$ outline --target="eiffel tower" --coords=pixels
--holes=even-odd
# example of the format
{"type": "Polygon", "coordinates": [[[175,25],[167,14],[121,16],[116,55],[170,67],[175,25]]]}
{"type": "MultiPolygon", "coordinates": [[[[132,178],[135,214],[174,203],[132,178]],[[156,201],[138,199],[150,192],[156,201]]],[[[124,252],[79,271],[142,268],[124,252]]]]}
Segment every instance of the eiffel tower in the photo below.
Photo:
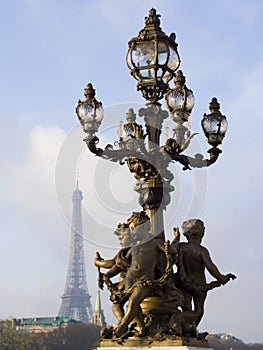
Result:
{"type": "Polygon", "coordinates": [[[82,193],[79,189],[77,181],[77,186],[72,196],[73,206],[71,235],[70,252],[69,260],[66,283],[61,305],[59,311],[58,316],[64,316],[79,320],[87,324],[91,320],[93,311],[90,299],[91,297],[88,292],[85,267],[84,254],[84,248],[82,232],[82,226],[81,203],[83,199],[82,193]]]}

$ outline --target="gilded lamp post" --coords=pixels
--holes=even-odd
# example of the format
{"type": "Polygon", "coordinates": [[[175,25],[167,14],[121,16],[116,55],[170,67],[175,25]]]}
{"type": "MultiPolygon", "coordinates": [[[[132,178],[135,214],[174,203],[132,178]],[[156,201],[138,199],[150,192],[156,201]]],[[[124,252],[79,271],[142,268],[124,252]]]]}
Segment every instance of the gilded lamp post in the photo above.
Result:
{"type": "MultiPolygon", "coordinates": [[[[186,79],[179,67],[180,61],[175,34],[165,35],[160,26],[160,17],[153,8],[145,20],[145,26],[138,35],[130,40],[126,60],[132,76],[137,80],[137,90],[141,92],[147,103],[145,107],[138,110],[138,117],[143,118],[144,125],[138,122],[134,110],[130,108],[126,115],[126,123],[122,123],[119,132],[118,146],[108,145],[103,149],[98,147],[99,139],[96,134],[103,119],[103,104],[95,99],[95,90],[90,82],[87,86],[84,93],[86,100],[78,102],[76,112],[86,136],[84,140],[91,152],[103,159],[126,164],[136,180],[135,190],[139,195],[139,203],[142,208],[141,213],[135,213],[124,223],[119,225],[115,232],[123,249],[119,252],[120,256],[115,265],[101,259],[98,253],[95,261],[96,267],[110,269],[107,274],[100,274],[100,287],[105,283],[110,291],[113,302],[113,311],[118,320],[118,326],[104,333],[104,338],[124,340],[132,330],[130,326],[134,322],[140,337],[157,337],[158,331],[170,320],[169,332],[173,334],[172,317],[178,326],[174,326],[174,336],[196,335],[196,328],[202,316],[200,309],[187,310],[183,284],[179,280],[171,287],[173,272],[172,264],[176,265],[178,271],[182,271],[182,267],[178,261],[182,250],[178,230],[172,243],[165,242],[163,213],[170,201],[170,193],[175,189],[171,184],[174,177],[168,167],[171,162],[180,163],[184,172],[193,168],[207,167],[216,162],[221,151],[218,147],[223,141],[227,128],[227,121],[220,111],[220,105],[215,97],[209,104],[210,114],[204,114],[201,124],[210,147],[207,158],[200,154],[189,156],[185,152],[194,136],[186,125],[195,103],[193,92],[186,86],[186,79]],[[174,123],[173,137],[167,137],[164,145],[159,144],[164,120],[170,116],[174,123]],[[145,265],[147,265],[147,255],[151,255],[153,268],[143,268],[136,274],[132,267],[141,265],[138,244],[145,249],[145,265]],[[115,290],[109,279],[121,272],[125,277],[124,289],[115,290]],[[167,307],[168,297],[164,289],[169,290],[176,289],[172,306],[167,307]],[[163,296],[153,294],[153,285],[163,290],[163,296]],[[160,101],[165,98],[168,110],[163,110],[160,101]],[[162,319],[164,312],[160,310],[166,310],[167,320],[162,319]],[[151,317],[152,322],[146,322],[147,317],[151,317]],[[124,306],[127,302],[127,311],[124,313],[124,306]],[[173,78],[174,87],[169,86],[173,78]],[[120,262],[126,260],[124,268],[120,262]],[[154,320],[157,313],[159,321],[154,320]],[[166,263],[162,262],[165,255],[166,263]]],[[[191,236],[188,232],[197,232],[196,235],[203,236],[204,228],[197,219],[191,221],[185,230],[185,237],[191,236]]],[[[205,291],[227,282],[233,275],[221,275],[218,270],[209,269],[216,279],[214,287],[203,287],[205,291]]]]}
{"type": "Polygon", "coordinates": [[[210,104],[210,115],[204,115],[202,126],[209,143],[212,147],[209,151],[210,159],[204,159],[203,155],[197,154],[193,157],[182,154],[189,145],[193,135],[184,124],[187,122],[194,105],[194,96],[192,91],[186,87],[184,74],[177,68],[181,65],[174,33],[168,36],[161,30],[159,16],[153,8],[145,20],[145,27],[140,31],[138,36],[133,38],[129,42],[129,47],[127,55],[127,64],[133,77],[138,81],[137,87],[147,102],[147,107],[139,110],[138,115],[144,118],[145,127],[136,123],[136,116],[132,110],[127,112],[127,122],[124,126],[124,134],[119,141],[120,146],[117,150],[109,146],[105,149],[97,148],[98,138],[96,134],[103,118],[103,111],[102,104],[96,100],[94,87],[89,83],[84,92],[86,100],[78,102],[76,111],[86,136],[85,141],[90,151],[103,158],[113,161],[125,162],[138,181],[135,189],[140,195],[139,202],[151,218],[152,225],[151,232],[155,235],[163,231],[163,225],[162,212],[170,201],[170,192],[174,190],[170,183],[174,175],[167,169],[170,162],[175,161],[182,164],[184,171],[193,167],[206,167],[215,162],[221,152],[217,147],[223,141],[227,128],[227,120],[219,111],[219,104],[215,97],[210,104]],[[163,122],[169,116],[168,112],[162,109],[159,101],[165,97],[171,118],[175,122],[174,133],[174,138],[169,138],[164,146],[160,147],[160,138],[163,122]],[[173,77],[175,88],[170,88],[168,84],[173,77]]]}

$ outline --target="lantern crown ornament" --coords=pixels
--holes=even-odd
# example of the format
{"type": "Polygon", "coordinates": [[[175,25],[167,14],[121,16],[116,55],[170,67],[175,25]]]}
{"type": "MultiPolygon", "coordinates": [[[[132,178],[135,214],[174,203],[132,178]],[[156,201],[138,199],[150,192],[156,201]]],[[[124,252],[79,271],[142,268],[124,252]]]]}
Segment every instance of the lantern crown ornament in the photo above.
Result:
{"type": "Polygon", "coordinates": [[[137,37],[132,38],[129,42],[129,47],[126,59],[128,67],[131,71],[131,75],[138,81],[137,89],[141,91],[144,98],[148,101],[155,103],[162,99],[168,89],[168,83],[173,77],[180,64],[180,58],[177,49],[176,37],[173,32],[169,37],[161,30],[160,23],[160,15],[156,13],[156,10],[152,8],[149,12],[148,17],[145,17],[145,26],[139,33],[137,37]]]}

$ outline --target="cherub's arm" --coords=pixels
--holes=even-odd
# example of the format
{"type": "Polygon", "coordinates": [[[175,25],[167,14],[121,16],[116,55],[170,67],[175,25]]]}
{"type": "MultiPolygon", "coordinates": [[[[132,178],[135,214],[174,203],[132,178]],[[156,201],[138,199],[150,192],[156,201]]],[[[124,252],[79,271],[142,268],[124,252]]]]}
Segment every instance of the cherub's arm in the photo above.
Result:
{"type": "Polygon", "coordinates": [[[171,246],[175,246],[179,243],[180,239],[180,232],[178,227],[174,228],[173,229],[174,238],[173,241],[171,242],[171,246]]]}
{"type": "Polygon", "coordinates": [[[201,255],[204,262],[205,266],[211,275],[218,280],[221,284],[225,284],[230,280],[229,275],[230,277],[230,274],[226,275],[221,274],[219,270],[215,264],[213,262],[208,251],[205,247],[202,247],[201,255]]]}
{"type": "Polygon", "coordinates": [[[103,260],[98,252],[97,251],[95,256],[94,263],[97,268],[98,266],[98,275],[99,273],[98,280],[98,284],[100,289],[104,289],[103,288],[104,281],[108,287],[109,289],[109,286],[112,286],[112,282],[109,280],[113,277],[116,276],[121,273],[121,269],[116,263],[117,256],[116,255],[113,259],[107,260],[103,260]],[[100,267],[108,269],[107,273],[101,273],[100,271],[100,267]]]}
{"type": "Polygon", "coordinates": [[[106,269],[110,269],[115,263],[115,256],[113,259],[105,260],[102,258],[98,252],[97,251],[94,259],[94,265],[97,267],[105,268],[106,269]]]}

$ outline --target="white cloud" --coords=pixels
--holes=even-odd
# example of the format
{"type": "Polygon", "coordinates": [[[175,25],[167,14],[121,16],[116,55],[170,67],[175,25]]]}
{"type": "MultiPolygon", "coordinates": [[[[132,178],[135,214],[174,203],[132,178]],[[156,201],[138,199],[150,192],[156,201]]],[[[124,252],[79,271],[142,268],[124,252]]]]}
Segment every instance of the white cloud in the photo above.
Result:
{"type": "Polygon", "coordinates": [[[1,300],[5,300],[0,317],[6,317],[10,314],[17,316],[29,316],[43,314],[56,315],[60,297],[62,293],[68,253],[70,231],[62,220],[57,205],[55,193],[55,166],[58,153],[66,133],[60,128],[49,126],[36,126],[29,132],[27,145],[21,145],[24,151],[23,156],[20,160],[6,161],[2,164],[1,181],[4,186],[1,198],[5,204],[2,211],[1,229],[2,235],[1,242],[0,264],[7,267],[1,271],[1,279],[4,285],[1,291],[1,300]]]}
{"type": "Polygon", "coordinates": [[[61,145],[65,136],[65,132],[61,129],[56,127],[49,127],[37,126],[30,131],[28,146],[23,160],[19,161],[8,161],[5,166],[3,175],[5,184],[4,195],[7,201],[11,205],[29,213],[41,212],[50,213],[54,210],[56,204],[54,194],[54,179],[56,159],[61,145]]]}

